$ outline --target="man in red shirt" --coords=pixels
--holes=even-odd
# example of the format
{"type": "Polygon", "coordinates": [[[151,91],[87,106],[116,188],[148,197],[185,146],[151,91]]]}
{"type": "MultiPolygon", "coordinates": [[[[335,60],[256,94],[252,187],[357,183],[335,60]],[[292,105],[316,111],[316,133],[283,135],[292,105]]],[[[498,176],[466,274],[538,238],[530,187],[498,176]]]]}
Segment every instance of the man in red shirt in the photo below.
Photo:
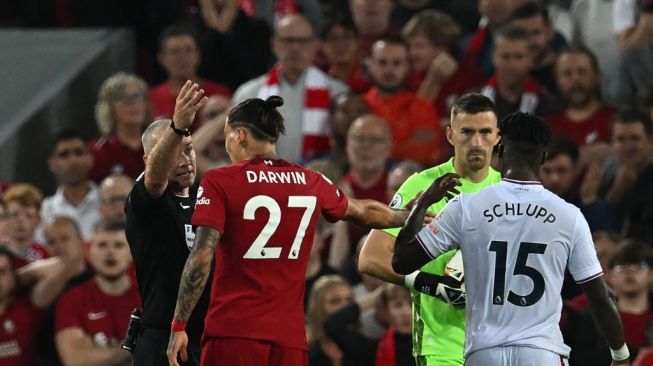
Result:
{"type": "Polygon", "coordinates": [[[212,284],[211,299],[206,319],[201,361],[203,365],[279,365],[290,366],[307,364],[307,347],[303,311],[305,275],[316,224],[320,214],[330,221],[341,219],[376,227],[402,226],[407,212],[393,210],[375,201],[349,199],[322,175],[276,157],[276,140],[285,130],[282,117],[276,108],[283,104],[283,99],[273,95],[265,101],[255,98],[246,100],[230,111],[225,128],[227,150],[234,164],[212,170],[205,175],[199,188],[192,223],[197,229],[194,244],[182,275],[168,350],[168,358],[171,365],[178,365],[178,354],[185,361],[187,338],[185,325],[206,283],[215,254],[215,279],[212,284]]]}
{"type": "Polygon", "coordinates": [[[560,52],[555,63],[555,74],[558,87],[566,108],[560,112],[547,118],[553,133],[557,135],[565,135],[581,147],[581,151],[589,149],[582,147],[591,145],[607,147],[610,141],[610,127],[616,111],[600,102],[599,95],[599,89],[600,85],[598,63],[594,55],[588,50],[584,48],[570,48],[560,52]]]}
{"type": "MultiPolygon", "coordinates": [[[[160,50],[158,56],[159,62],[168,74],[168,80],[150,89],[150,97],[153,109],[153,114],[156,119],[165,118],[172,118],[175,106],[176,98],[187,79],[197,83],[204,91],[204,96],[221,95],[230,98],[232,93],[226,86],[198,78],[197,72],[200,62],[200,52],[195,33],[192,28],[180,25],[173,25],[164,30],[160,38],[160,50]]],[[[196,118],[190,130],[195,130],[198,126],[198,118],[196,118]]]]}
{"type": "Polygon", "coordinates": [[[105,364],[110,360],[115,364],[131,364],[131,355],[120,348],[120,343],[126,333],[131,311],[140,305],[140,298],[137,287],[129,274],[129,269],[132,262],[128,244],[125,235],[125,225],[122,220],[102,220],[96,227],[89,249],[89,260],[96,273],[94,277],[65,293],[58,302],[56,311],[55,338],[58,351],[64,364],[78,364],[82,362],[94,364],[105,364]]]}
{"type": "Polygon", "coordinates": [[[390,127],[393,143],[393,149],[392,158],[396,160],[411,159],[427,165],[432,165],[440,159],[440,127],[438,115],[433,100],[406,90],[405,85],[409,72],[408,45],[400,38],[388,37],[374,43],[367,64],[375,86],[363,96],[370,107],[372,113],[386,120],[390,127]]]}

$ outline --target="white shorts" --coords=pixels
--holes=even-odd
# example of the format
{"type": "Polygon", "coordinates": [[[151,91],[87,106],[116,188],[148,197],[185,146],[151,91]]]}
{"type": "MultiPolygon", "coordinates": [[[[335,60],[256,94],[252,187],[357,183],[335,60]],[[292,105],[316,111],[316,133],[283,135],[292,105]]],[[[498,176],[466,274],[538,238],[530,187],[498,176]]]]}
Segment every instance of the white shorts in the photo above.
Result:
{"type": "Polygon", "coordinates": [[[503,347],[497,347],[485,349],[474,352],[467,357],[465,361],[465,366],[509,366],[513,365],[517,366],[568,366],[567,359],[562,356],[551,351],[538,348],[523,346],[507,346],[503,347]]]}

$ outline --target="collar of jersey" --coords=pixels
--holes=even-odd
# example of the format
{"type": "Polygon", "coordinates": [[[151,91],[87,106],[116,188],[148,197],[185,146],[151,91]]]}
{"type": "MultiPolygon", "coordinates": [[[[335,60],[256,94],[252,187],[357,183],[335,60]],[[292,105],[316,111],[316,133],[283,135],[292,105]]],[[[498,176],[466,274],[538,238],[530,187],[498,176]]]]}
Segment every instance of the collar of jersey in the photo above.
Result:
{"type": "Polygon", "coordinates": [[[510,183],[524,185],[541,185],[541,182],[537,181],[526,181],[510,179],[506,178],[502,178],[503,181],[510,183]]]}

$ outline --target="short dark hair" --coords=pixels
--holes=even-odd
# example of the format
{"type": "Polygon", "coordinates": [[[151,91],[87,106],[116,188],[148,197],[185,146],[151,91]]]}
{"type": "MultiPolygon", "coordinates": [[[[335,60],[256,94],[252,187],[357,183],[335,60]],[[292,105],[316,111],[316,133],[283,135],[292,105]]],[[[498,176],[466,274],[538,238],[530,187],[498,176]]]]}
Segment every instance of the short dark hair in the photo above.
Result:
{"type": "Polygon", "coordinates": [[[551,130],[546,122],[541,118],[532,114],[518,111],[510,114],[501,121],[500,126],[502,141],[527,144],[531,145],[544,147],[550,143],[552,136],[551,130]]]}
{"type": "Polygon", "coordinates": [[[64,128],[55,132],[51,139],[50,144],[50,154],[54,153],[58,144],[63,141],[78,139],[85,143],[87,142],[79,131],[73,128],[64,128]]]}
{"type": "Polygon", "coordinates": [[[467,93],[462,96],[456,100],[452,107],[452,119],[459,115],[463,113],[468,114],[476,114],[486,112],[493,112],[496,116],[495,106],[491,99],[479,93],[467,93]]]}
{"type": "Polygon", "coordinates": [[[284,119],[277,108],[283,105],[283,98],[279,96],[270,96],[264,101],[259,98],[251,98],[244,101],[235,106],[229,113],[227,121],[230,126],[235,127],[241,126],[247,128],[255,139],[261,141],[266,141],[270,143],[275,143],[280,135],[285,133],[284,119]]]}
{"type": "Polygon", "coordinates": [[[613,126],[620,123],[624,124],[633,123],[638,123],[642,124],[645,130],[647,136],[651,136],[653,133],[653,129],[650,117],[645,113],[637,109],[629,107],[619,109],[613,120],[612,125],[613,126]]]}
{"type": "Polygon", "coordinates": [[[633,239],[626,239],[620,242],[613,252],[609,261],[609,268],[611,269],[618,265],[636,264],[644,262],[650,267],[653,268],[653,252],[649,245],[639,240],[633,239]]]}
{"type": "Polygon", "coordinates": [[[101,231],[110,232],[122,231],[126,231],[126,224],[124,220],[120,219],[112,218],[104,219],[98,221],[94,228],[94,232],[96,233],[101,231]]]}
{"type": "Polygon", "coordinates": [[[494,36],[495,43],[498,38],[502,38],[507,40],[516,41],[521,41],[530,42],[530,35],[528,31],[523,28],[516,25],[512,23],[509,23],[499,28],[495,33],[494,36]]]}
{"type": "Polygon", "coordinates": [[[402,30],[402,35],[407,39],[422,35],[429,39],[434,45],[446,48],[451,54],[456,54],[459,41],[461,37],[461,31],[460,27],[456,21],[446,13],[428,9],[420,12],[414,15],[404,26],[402,30]]]}
{"type": "Polygon", "coordinates": [[[325,41],[329,33],[336,27],[340,27],[352,32],[353,36],[359,36],[355,25],[351,17],[341,14],[337,14],[327,19],[320,33],[320,38],[325,41]]]}
{"type": "Polygon", "coordinates": [[[580,54],[584,55],[588,57],[591,65],[597,75],[601,74],[600,73],[600,69],[598,61],[596,57],[592,51],[585,47],[581,46],[565,46],[559,51],[556,57],[556,60],[554,64],[557,69],[558,60],[564,55],[567,54],[580,54]]]}
{"type": "Polygon", "coordinates": [[[565,155],[569,157],[575,165],[578,161],[579,157],[579,149],[577,145],[569,138],[565,136],[556,136],[550,142],[546,149],[547,154],[546,161],[551,160],[555,158],[560,155],[565,155]]]}
{"type": "Polygon", "coordinates": [[[550,25],[550,20],[547,8],[535,2],[526,2],[516,8],[513,12],[511,16],[511,20],[519,20],[531,18],[535,16],[541,16],[546,25],[550,25]]]}
{"type": "Polygon", "coordinates": [[[170,25],[162,31],[158,39],[159,51],[163,50],[166,41],[170,38],[180,36],[188,36],[192,38],[195,44],[195,45],[199,47],[198,37],[198,33],[195,27],[190,24],[182,22],[170,25]]]}

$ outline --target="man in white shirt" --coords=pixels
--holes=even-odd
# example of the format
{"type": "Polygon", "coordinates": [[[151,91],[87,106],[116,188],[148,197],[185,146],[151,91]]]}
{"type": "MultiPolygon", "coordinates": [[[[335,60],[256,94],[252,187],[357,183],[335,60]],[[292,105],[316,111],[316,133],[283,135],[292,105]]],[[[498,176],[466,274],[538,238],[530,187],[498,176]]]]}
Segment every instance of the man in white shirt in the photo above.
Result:
{"type": "Polygon", "coordinates": [[[268,73],[244,83],[235,92],[232,101],[234,106],[247,99],[257,97],[264,100],[271,95],[278,95],[284,98],[284,105],[278,109],[285,119],[286,133],[280,136],[277,145],[277,152],[280,158],[292,161],[308,161],[327,153],[330,147],[329,109],[332,97],[348,89],[347,85],[330,77],[311,65],[319,44],[309,21],[301,15],[292,15],[283,18],[276,24],[272,47],[278,62],[268,73]]]}
{"type": "Polygon", "coordinates": [[[93,164],[93,159],[84,140],[76,130],[66,129],[58,133],[53,140],[51,154],[48,160],[49,169],[56,177],[60,185],[54,195],[44,199],[41,208],[41,218],[44,223],[57,216],[69,216],[77,221],[84,240],[90,240],[95,224],[102,218],[99,211],[100,197],[97,186],[91,181],[87,180],[87,176],[93,164]]]}
{"type": "Polygon", "coordinates": [[[545,148],[551,138],[551,131],[543,120],[530,114],[516,112],[504,119],[500,127],[502,142],[499,149],[503,181],[474,194],[463,194],[453,198],[458,182],[455,175],[449,174],[437,180],[418,200],[406,224],[397,238],[392,266],[397,273],[409,274],[439,255],[454,248],[462,249],[467,297],[467,317],[465,351],[466,365],[560,365],[569,354],[570,349],[564,343],[558,326],[562,304],[560,294],[566,267],[587,294],[590,308],[600,329],[612,351],[613,365],[628,365],[629,352],[625,344],[619,316],[602,277],[603,273],[595,252],[587,222],[578,209],[544,188],[538,180],[538,170],[545,156],[545,148]],[[429,206],[447,196],[450,201],[441,214],[424,228],[419,220],[429,206]]]}

